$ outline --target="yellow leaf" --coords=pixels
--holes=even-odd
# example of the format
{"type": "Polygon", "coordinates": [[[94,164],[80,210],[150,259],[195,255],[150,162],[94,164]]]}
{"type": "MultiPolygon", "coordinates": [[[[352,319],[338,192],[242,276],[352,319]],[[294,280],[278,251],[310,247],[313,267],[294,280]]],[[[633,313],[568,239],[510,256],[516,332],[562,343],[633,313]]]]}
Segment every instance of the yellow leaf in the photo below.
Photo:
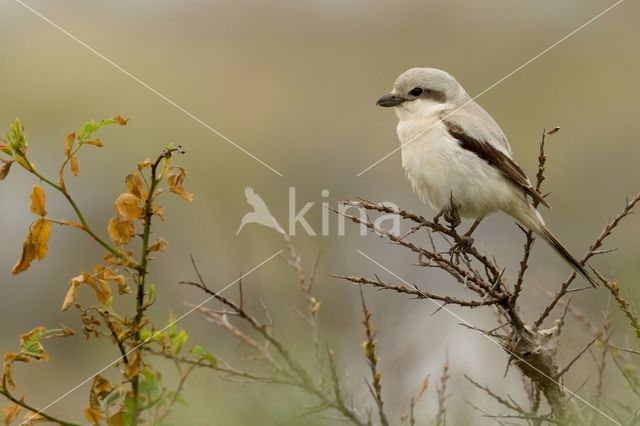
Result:
{"type": "Polygon", "coordinates": [[[136,352],[132,352],[129,356],[129,361],[125,368],[124,372],[126,377],[130,379],[139,374],[139,370],[138,361],[139,355],[137,351],[136,352]]]}
{"type": "Polygon", "coordinates": [[[183,186],[184,181],[187,175],[186,169],[181,167],[177,167],[172,170],[168,176],[169,190],[174,193],[181,196],[183,198],[188,201],[193,201],[193,194],[186,192],[183,186]]]}
{"type": "Polygon", "coordinates": [[[106,305],[110,304],[112,299],[110,286],[106,280],[98,279],[93,279],[88,281],[88,284],[94,289],[97,298],[100,304],[106,305]]]}
{"type": "Polygon", "coordinates": [[[130,222],[140,218],[142,215],[142,210],[139,199],[133,194],[129,193],[124,193],[119,196],[115,202],[115,207],[120,219],[124,221],[130,222]]]}
{"type": "Polygon", "coordinates": [[[34,259],[41,260],[46,256],[48,247],[47,246],[52,230],[52,226],[50,222],[45,219],[37,219],[30,227],[27,239],[23,244],[23,249],[20,258],[14,267],[13,267],[11,272],[15,275],[25,271],[30,267],[31,263],[34,259]]]}
{"type": "Polygon", "coordinates": [[[46,197],[43,189],[38,185],[33,185],[31,196],[31,211],[35,214],[44,217],[47,213],[45,206],[46,206],[46,197]]]}
{"type": "Polygon", "coordinates": [[[33,337],[37,335],[37,336],[41,335],[47,331],[46,327],[41,326],[37,326],[39,327],[36,327],[30,331],[21,335],[20,336],[20,343],[21,347],[25,347],[23,346],[28,343],[33,337]]]}
{"type": "Polygon", "coordinates": [[[75,278],[71,280],[69,289],[65,297],[61,310],[64,311],[68,309],[73,303],[75,300],[77,296],[77,290],[81,282],[77,282],[75,278]]]}
{"type": "Polygon", "coordinates": [[[44,259],[47,253],[48,249],[48,242],[50,238],[52,230],[52,223],[45,219],[39,219],[32,224],[30,235],[31,239],[36,249],[36,259],[40,260],[44,259]]]}
{"type": "Polygon", "coordinates": [[[111,239],[114,243],[120,245],[127,244],[131,239],[134,235],[135,232],[133,222],[126,221],[122,221],[117,218],[112,218],[109,223],[108,228],[108,232],[111,239]]]}
{"type": "Polygon", "coordinates": [[[163,238],[158,238],[156,241],[151,244],[148,248],[149,252],[161,252],[165,250],[168,246],[168,245],[167,241],[163,238]]]}
{"type": "Polygon", "coordinates": [[[79,162],[77,156],[73,155],[71,156],[70,157],[70,165],[71,171],[74,176],[78,176],[80,172],[79,162]]]}
{"type": "Polygon", "coordinates": [[[124,422],[122,410],[121,410],[107,419],[107,422],[108,426],[124,426],[124,422]]]}
{"type": "Polygon", "coordinates": [[[3,418],[5,426],[9,426],[17,417],[21,410],[21,406],[15,403],[4,408],[0,409],[0,414],[3,418]]]}
{"type": "Polygon", "coordinates": [[[27,410],[23,418],[23,425],[31,426],[32,423],[49,421],[41,415],[36,413],[29,410],[27,410]]]}
{"type": "Polygon", "coordinates": [[[103,417],[101,413],[98,409],[93,409],[95,408],[87,407],[89,408],[85,408],[84,413],[85,419],[91,423],[93,425],[99,425],[101,420],[103,419],[103,417]]]}
{"type": "Polygon", "coordinates": [[[25,271],[30,267],[31,263],[35,257],[36,250],[34,246],[31,242],[27,240],[23,243],[23,247],[21,255],[19,259],[10,272],[15,275],[25,271]]]}
{"type": "Polygon", "coordinates": [[[114,118],[116,119],[116,123],[117,123],[122,126],[126,126],[129,121],[129,119],[124,117],[120,115],[116,115],[114,118]]]}
{"type": "Polygon", "coordinates": [[[94,378],[92,385],[92,389],[91,390],[92,394],[96,395],[100,397],[103,397],[109,394],[113,389],[113,387],[106,378],[98,374],[94,378]]]}
{"type": "Polygon", "coordinates": [[[124,294],[128,294],[129,290],[128,286],[126,285],[126,281],[125,276],[121,274],[117,274],[109,268],[98,264],[95,268],[96,273],[96,277],[103,280],[112,281],[116,284],[118,288],[118,292],[120,295],[124,294]]]}
{"type": "Polygon", "coordinates": [[[2,161],[2,166],[0,166],[0,181],[5,179],[7,176],[14,161],[12,160],[9,161],[7,160],[0,159],[1,163],[2,161]]]}
{"type": "Polygon", "coordinates": [[[144,182],[140,174],[136,173],[130,173],[125,179],[126,184],[129,192],[130,193],[141,199],[146,199],[146,191],[144,186],[144,182]]]}
{"type": "Polygon", "coordinates": [[[148,158],[141,162],[140,162],[137,164],[138,170],[141,170],[148,167],[151,167],[152,162],[151,164],[150,158],[149,160],[148,158]]]}
{"type": "Polygon", "coordinates": [[[64,140],[64,151],[66,155],[70,155],[71,152],[73,147],[73,143],[75,140],[76,136],[75,132],[70,132],[72,133],[67,134],[64,140]]]}
{"type": "Polygon", "coordinates": [[[104,147],[104,145],[101,140],[101,139],[98,138],[94,140],[88,140],[83,143],[91,145],[98,147],[104,147]]]}
{"type": "Polygon", "coordinates": [[[166,213],[166,209],[163,207],[156,207],[154,206],[152,210],[152,212],[153,214],[158,216],[163,220],[166,213]]]}

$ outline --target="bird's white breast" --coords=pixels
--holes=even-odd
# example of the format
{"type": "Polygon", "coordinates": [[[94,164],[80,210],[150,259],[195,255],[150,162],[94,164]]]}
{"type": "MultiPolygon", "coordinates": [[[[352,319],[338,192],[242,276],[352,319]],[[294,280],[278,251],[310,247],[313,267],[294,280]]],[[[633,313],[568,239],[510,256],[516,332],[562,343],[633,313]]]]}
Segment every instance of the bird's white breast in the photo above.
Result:
{"type": "Polygon", "coordinates": [[[436,212],[450,205],[451,195],[459,205],[459,214],[464,217],[480,218],[498,210],[506,208],[512,201],[514,190],[498,170],[472,152],[462,148],[457,140],[452,137],[438,116],[424,116],[417,118],[400,120],[396,130],[402,145],[402,163],[414,190],[423,201],[428,201],[436,212]]]}

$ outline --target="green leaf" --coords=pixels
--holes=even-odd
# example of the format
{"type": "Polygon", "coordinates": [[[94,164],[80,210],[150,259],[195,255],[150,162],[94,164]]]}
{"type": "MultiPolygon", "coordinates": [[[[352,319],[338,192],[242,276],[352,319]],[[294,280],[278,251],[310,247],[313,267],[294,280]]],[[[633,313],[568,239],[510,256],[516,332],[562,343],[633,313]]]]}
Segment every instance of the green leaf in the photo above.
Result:
{"type": "Polygon", "coordinates": [[[142,379],[139,385],[140,392],[149,396],[149,400],[153,401],[158,399],[162,392],[162,387],[159,378],[158,374],[149,368],[142,369],[142,379]]]}
{"type": "Polygon", "coordinates": [[[149,339],[153,336],[153,331],[148,329],[141,329],[139,335],[140,333],[140,336],[141,340],[145,341],[149,339]]]}
{"type": "Polygon", "coordinates": [[[22,121],[18,117],[10,126],[10,131],[7,135],[7,139],[10,145],[12,152],[16,153],[25,154],[28,147],[28,143],[24,131],[24,127],[22,121]]]}
{"type": "Polygon", "coordinates": [[[217,360],[213,354],[205,350],[205,349],[198,345],[196,345],[190,350],[191,354],[195,356],[200,360],[204,360],[208,361],[213,368],[216,368],[217,364],[217,360]]]}
{"type": "Polygon", "coordinates": [[[180,330],[179,332],[175,334],[170,336],[171,343],[174,353],[179,353],[184,345],[187,341],[188,339],[188,335],[186,331],[184,330],[180,330]]]}
{"type": "Polygon", "coordinates": [[[118,116],[102,119],[100,122],[90,121],[86,123],[82,126],[81,130],[78,136],[78,142],[83,143],[90,139],[93,134],[98,130],[106,126],[114,124],[122,124],[123,117],[118,116]]]}

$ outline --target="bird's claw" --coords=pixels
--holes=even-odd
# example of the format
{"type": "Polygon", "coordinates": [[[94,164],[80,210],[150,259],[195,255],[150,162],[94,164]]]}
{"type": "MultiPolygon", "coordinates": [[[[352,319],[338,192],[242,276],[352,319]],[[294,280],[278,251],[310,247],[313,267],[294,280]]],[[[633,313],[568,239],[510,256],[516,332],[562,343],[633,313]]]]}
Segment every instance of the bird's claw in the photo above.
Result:
{"type": "Polygon", "coordinates": [[[455,254],[465,253],[472,247],[474,243],[474,239],[471,236],[467,235],[463,235],[462,237],[461,235],[461,240],[459,241],[451,248],[450,253],[455,254]]]}
{"type": "Polygon", "coordinates": [[[460,217],[458,213],[456,205],[452,205],[451,208],[444,212],[444,218],[447,223],[448,223],[450,228],[453,229],[460,225],[461,221],[460,217]]]}

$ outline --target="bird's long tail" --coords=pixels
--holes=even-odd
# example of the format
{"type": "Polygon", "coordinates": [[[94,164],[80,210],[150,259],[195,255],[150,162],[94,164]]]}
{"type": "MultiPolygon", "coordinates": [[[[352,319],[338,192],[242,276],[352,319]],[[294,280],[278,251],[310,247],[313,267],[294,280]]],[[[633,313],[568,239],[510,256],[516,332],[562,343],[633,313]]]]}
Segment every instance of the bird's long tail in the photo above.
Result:
{"type": "Polygon", "coordinates": [[[569,252],[547,228],[544,225],[541,230],[535,232],[540,236],[570,265],[575,272],[581,275],[589,281],[593,287],[597,287],[599,283],[587,269],[576,259],[569,252]]]}
{"type": "Polygon", "coordinates": [[[517,213],[512,215],[522,224],[533,231],[547,242],[571,267],[575,272],[581,275],[590,282],[593,287],[597,287],[599,283],[589,271],[565,248],[546,226],[540,214],[527,202],[528,208],[522,209],[518,209],[517,213]]]}

